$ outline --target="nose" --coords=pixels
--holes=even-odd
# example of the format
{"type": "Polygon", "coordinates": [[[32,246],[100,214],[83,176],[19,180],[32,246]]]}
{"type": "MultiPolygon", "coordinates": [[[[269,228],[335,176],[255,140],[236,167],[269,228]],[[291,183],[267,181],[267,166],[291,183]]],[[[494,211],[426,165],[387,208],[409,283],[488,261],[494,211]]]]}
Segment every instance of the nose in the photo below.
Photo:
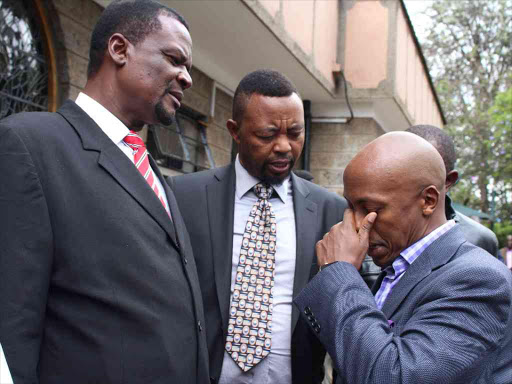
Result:
{"type": "Polygon", "coordinates": [[[183,69],[185,70],[180,71],[177,77],[178,82],[179,82],[183,89],[184,90],[189,88],[192,86],[193,82],[189,72],[187,69],[183,69]]]}
{"type": "Polygon", "coordinates": [[[288,139],[287,135],[281,135],[283,134],[279,135],[275,143],[274,147],[274,151],[276,152],[283,153],[287,153],[291,151],[291,146],[288,139]]]}

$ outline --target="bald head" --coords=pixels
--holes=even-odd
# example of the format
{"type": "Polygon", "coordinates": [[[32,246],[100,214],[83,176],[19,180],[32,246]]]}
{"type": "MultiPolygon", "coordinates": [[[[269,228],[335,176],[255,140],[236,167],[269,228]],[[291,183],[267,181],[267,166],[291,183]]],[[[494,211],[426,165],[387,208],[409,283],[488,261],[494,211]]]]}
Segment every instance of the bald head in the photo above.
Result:
{"type": "Polygon", "coordinates": [[[370,233],[370,246],[368,252],[376,264],[382,267],[390,265],[402,251],[447,221],[444,210],[445,170],[443,160],[437,150],[427,141],[416,135],[404,132],[393,132],[381,136],[367,145],[354,157],[345,170],[344,175],[345,195],[355,213],[356,226],[359,226],[365,216],[370,212],[377,212],[377,217],[370,233]]]}
{"type": "Polygon", "coordinates": [[[346,168],[344,179],[351,176],[368,177],[377,180],[392,181],[388,187],[397,187],[406,184],[410,186],[419,187],[430,185],[435,185],[440,190],[444,188],[445,174],[445,168],[443,160],[438,152],[430,143],[418,136],[407,132],[392,132],[381,136],[364,147],[353,159],[346,168]]]}

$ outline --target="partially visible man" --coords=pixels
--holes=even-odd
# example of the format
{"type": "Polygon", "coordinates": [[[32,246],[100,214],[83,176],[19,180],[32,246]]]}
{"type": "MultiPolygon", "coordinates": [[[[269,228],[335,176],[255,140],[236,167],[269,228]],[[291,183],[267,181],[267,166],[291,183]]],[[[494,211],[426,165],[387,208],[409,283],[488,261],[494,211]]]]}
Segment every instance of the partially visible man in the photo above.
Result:
{"type": "Polygon", "coordinates": [[[298,170],[294,170],[295,175],[299,177],[308,181],[313,182],[314,178],[314,176],[309,171],[300,169],[298,170]]]}
{"type": "Polygon", "coordinates": [[[512,269],[512,235],[508,235],[507,238],[507,242],[506,246],[501,249],[500,253],[507,266],[511,271],[512,269]]]}
{"type": "MultiPolygon", "coordinates": [[[[437,127],[429,125],[415,125],[405,131],[410,132],[419,136],[426,140],[436,148],[441,156],[445,165],[446,171],[446,178],[445,183],[446,193],[457,183],[459,177],[458,172],[455,168],[455,164],[457,159],[453,139],[444,131],[437,127]]],[[[445,201],[445,212],[448,220],[452,219],[459,224],[461,230],[466,237],[467,241],[485,250],[492,255],[496,257],[501,261],[504,261],[499,251],[498,241],[496,235],[488,228],[455,210],[452,206],[450,197],[446,194],[445,201]]]]}
{"type": "Polygon", "coordinates": [[[363,148],[347,166],[344,175],[345,196],[351,209],[346,209],[343,222],[335,226],[317,245],[318,264],[323,267],[294,301],[331,356],[339,375],[338,383],[368,384],[373,383],[512,383],[512,276],[503,264],[482,249],[467,242],[459,226],[445,216],[445,166],[437,150],[425,140],[411,133],[393,132],[381,136],[363,148]],[[357,272],[367,252],[384,271],[374,287],[375,298],[357,272]]]}
{"type": "Polygon", "coordinates": [[[343,198],[295,175],[291,171],[302,150],[304,141],[304,115],[302,101],[295,87],[286,77],[276,71],[260,70],[249,74],[241,81],[235,93],[233,103],[233,117],[227,123],[227,128],[238,145],[239,153],[234,163],[221,168],[177,177],[169,179],[186,222],[197,261],[206,316],[206,331],[208,342],[211,382],[225,384],[249,383],[256,384],[305,384],[320,383],[323,378],[323,362],[325,353],[319,342],[292,304],[292,300],[318,270],[315,257],[315,243],[336,223],[341,220],[347,202],[343,198]]]}
{"type": "Polygon", "coordinates": [[[184,92],[192,83],[190,75],[192,42],[186,21],[175,11],[152,1],[115,1],[104,10],[92,34],[87,85],[76,101],[66,101],[57,113],[24,113],[12,116],[0,122],[0,210],[0,340],[15,384],[110,383],[148,384],[181,383],[208,383],[208,366],[201,294],[189,238],[172,192],[167,186],[137,133],[145,124],[171,123],[184,92]]]}

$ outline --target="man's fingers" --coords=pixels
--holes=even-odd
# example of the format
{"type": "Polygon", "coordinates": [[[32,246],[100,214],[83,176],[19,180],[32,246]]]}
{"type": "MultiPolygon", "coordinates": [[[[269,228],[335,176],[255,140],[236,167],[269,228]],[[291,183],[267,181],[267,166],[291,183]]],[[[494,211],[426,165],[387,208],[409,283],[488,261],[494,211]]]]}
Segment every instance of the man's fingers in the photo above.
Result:
{"type": "Polygon", "coordinates": [[[350,225],[354,223],[354,213],[352,209],[348,208],[346,208],[344,212],[344,214],[343,221],[337,224],[343,224],[350,225]]]}
{"type": "Polygon", "coordinates": [[[368,243],[369,239],[369,233],[371,230],[377,216],[377,212],[371,212],[363,219],[359,232],[360,241],[366,243],[368,243]]]}

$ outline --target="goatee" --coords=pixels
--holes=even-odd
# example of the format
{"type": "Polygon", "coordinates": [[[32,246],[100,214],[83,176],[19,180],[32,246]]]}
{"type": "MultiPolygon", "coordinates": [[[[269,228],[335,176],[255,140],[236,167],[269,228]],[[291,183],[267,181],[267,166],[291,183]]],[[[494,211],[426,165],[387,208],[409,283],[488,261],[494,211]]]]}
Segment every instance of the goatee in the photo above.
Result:
{"type": "Polygon", "coordinates": [[[155,109],[155,113],[158,120],[161,124],[166,126],[171,125],[174,123],[175,119],[175,114],[176,113],[167,111],[163,105],[163,101],[161,100],[156,104],[155,109]]]}

